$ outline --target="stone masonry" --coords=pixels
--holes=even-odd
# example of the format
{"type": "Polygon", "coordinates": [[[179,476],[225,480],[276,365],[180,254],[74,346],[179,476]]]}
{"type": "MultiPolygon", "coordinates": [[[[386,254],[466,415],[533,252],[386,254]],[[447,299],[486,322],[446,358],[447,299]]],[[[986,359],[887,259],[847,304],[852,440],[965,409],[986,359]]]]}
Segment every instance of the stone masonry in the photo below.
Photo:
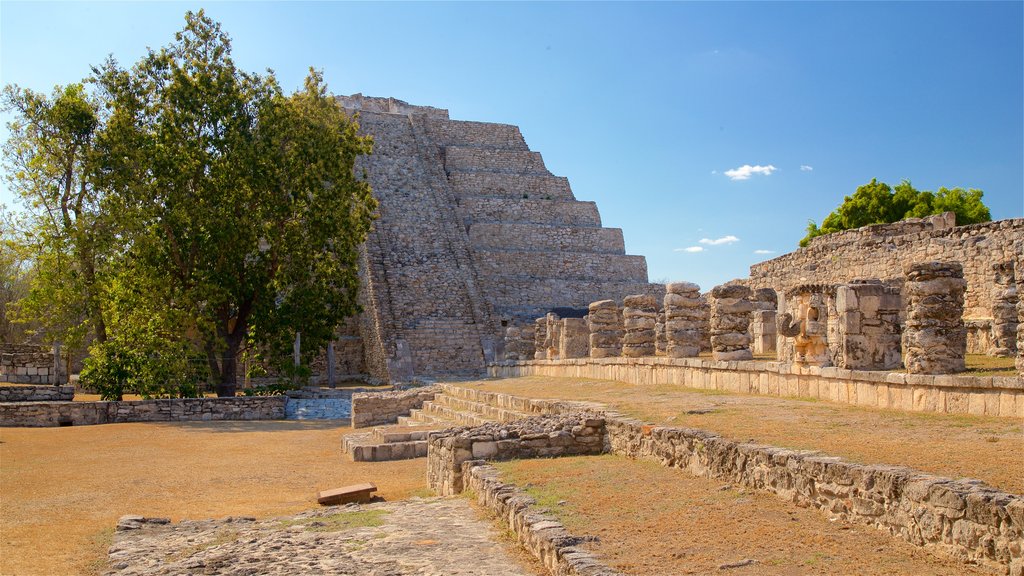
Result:
{"type": "Polygon", "coordinates": [[[965,318],[992,318],[991,288],[995,283],[995,273],[990,264],[1020,258],[1014,254],[1014,245],[1024,239],[1024,219],[1017,218],[964,226],[955,226],[955,215],[951,212],[923,219],[910,219],[891,224],[873,225],[814,238],[808,247],[751,266],[749,279],[743,282],[753,288],[772,287],[780,294],[799,284],[817,283],[840,284],[863,278],[877,278],[883,280],[902,280],[904,266],[920,262],[939,260],[961,262],[968,287],[965,297],[965,318]]]}
{"type": "Polygon", "coordinates": [[[781,360],[794,362],[801,365],[823,367],[832,365],[828,335],[830,301],[834,301],[834,286],[809,284],[791,288],[786,295],[786,311],[777,315],[778,355],[781,360]]]}
{"type": "Polygon", "coordinates": [[[750,349],[750,337],[748,333],[750,316],[753,306],[749,300],[751,289],[741,285],[722,285],[714,288],[711,292],[712,303],[711,314],[711,337],[712,355],[715,360],[749,360],[753,358],[750,349]]]}
{"type": "Polygon", "coordinates": [[[545,343],[547,339],[547,317],[542,318],[537,318],[534,322],[534,358],[539,360],[547,358],[546,344],[545,343]]]}
{"type": "Polygon", "coordinates": [[[504,355],[505,360],[529,360],[534,358],[535,348],[535,342],[534,325],[529,325],[521,326],[513,325],[506,328],[504,355]]]}
{"type": "Polygon", "coordinates": [[[906,320],[902,338],[905,365],[909,373],[940,374],[960,372],[965,369],[966,335],[963,319],[964,294],[967,284],[963,277],[963,267],[958,263],[936,262],[927,262],[908,266],[906,270],[906,283],[904,289],[906,296],[906,320]]]}
{"type": "Polygon", "coordinates": [[[57,384],[67,380],[60,373],[60,363],[55,361],[54,348],[49,346],[3,344],[0,347],[0,382],[27,384],[57,384]]]}
{"type": "Polygon", "coordinates": [[[992,268],[995,272],[995,285],[992,291],[992,323],[991,328],[992,346],[991,355],[1002,357],[1013,357],[1017,350],[1016,342],[1018,325],[1017,308],[1019,293],[1016,285],[1014,260],[992,264],[992,268]]]}
{"type": "Polygon", "coordinates": [[[540,154],[529,149],[517,126],[450,120],[446,109],[412,106],[396,99],[356,96],[339,97],[342,106],[356,114],[362,131],[375,137],[374,154],[359,160],[380,203],[379,217],[361,251],[361,334],[369,374],[382,379],[406,380],[418,374],[481,373],[508,325],[525,324],[557,307],[581,307],[600,297],[645,293],[649,290],[645,258],[626,255],[621,230],[603,228],[595,204],[576,200],[566,178],[550,174],[540,154]]]}
{"type": "Polygon", "coordinates": [[[590,357],[595,358],[617,357],[621,355],[622,348],[623,326],[622,312],[614,300],[602,300],[589,304],[590,344],[590,357]]]}
{"type": "Polygon", "coordinates": [[[623,311],[625,333],[623,339],[622,355],[628,357],[642,357],[655,355],[655,330],[658,307],[657,302],[653,296],[643,295],[626,296],[623,311]]]}
{"type": "Polygon", "coordinates": [[[902,362],[900,315],[902,311],[902,299],[898,290],[876,281],[843,285],[836,288],[836,309],[838,317],[838,341],[835,346],[835,365],[842,368],[858,370],[893,370],[899,368],[902,362]]]}
{"type": "Polygon", "coordinates": [[[561,320],[561,329],[559,351],[559,356],[564,359],[573,358],[583,358],[589,356],[589,340],[590,332],[586,320],[582,318],[566,318],[561,320]]]}
{"type": "Polygon", "coordinates": [[[666,356],[677,358],[698,356],[700,352],[703,324],[708,315],[707,307],[701,298],[699,285],[687,282],[678,282],[666,284],[666,294],[664,298],[665,330],[667,344],[666,349],[666,356]]]}

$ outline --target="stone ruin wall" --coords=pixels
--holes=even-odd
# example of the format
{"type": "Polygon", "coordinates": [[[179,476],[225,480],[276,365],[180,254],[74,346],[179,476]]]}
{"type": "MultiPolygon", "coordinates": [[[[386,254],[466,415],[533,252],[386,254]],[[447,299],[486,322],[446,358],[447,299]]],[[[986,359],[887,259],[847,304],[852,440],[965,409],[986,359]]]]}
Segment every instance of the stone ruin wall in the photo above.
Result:
{"type": "Polygon", "coordinates": [[[657,286],[648,284],[645,258],[626,254],[621,230],[602,227],[596,204],[576,200],[566,178],[549,173],[540,154],[530,150],[516,125],[449,120],[446,109],[413,106],[396,99],[356,95],[337,98],[344,108],[357,113],[362,132],[374,136],[374,154],[360,159],[356,170],[365,170],[379,204],[379,217],[361,251],[359,342],[348,341],[346,351],[361,348],[366,372],[381,379],[407,380],[417,375],[483,372],[486,362],[497,358],[508,326],[532,326],[533,320],[560,306],[582,308],[600,298],[657,292],[657,286]]]}
{"type": "Polygon", "coordinates": [[[1,344],[0,349],[0,382],[20,384],[59,384],[66,380],[60,372],[64,372],[55,361],[53,348],[49,346],[9,344],[1,344]]]}
{"type": "Polygon", "coordinates": [[[870,226],[814,238],[808,246],[779,257],[750,266],[750,278],[740,281],[753,288],[774,288],[779,295],[800,284],[840,284],[862,279],[902,280],[904,266],[927,261],[958,262],[962,264],[967,287],[964,315],[965,319],[991,319],[993,315],[992,287],[996,285],[997,273],[992,267],[993,263],[1023,260],[1016,245],[1024,238],[1024,219],[1011,219],[957,227],[952,212],[923,219],[911,219],[896,223],[870,226]]]}

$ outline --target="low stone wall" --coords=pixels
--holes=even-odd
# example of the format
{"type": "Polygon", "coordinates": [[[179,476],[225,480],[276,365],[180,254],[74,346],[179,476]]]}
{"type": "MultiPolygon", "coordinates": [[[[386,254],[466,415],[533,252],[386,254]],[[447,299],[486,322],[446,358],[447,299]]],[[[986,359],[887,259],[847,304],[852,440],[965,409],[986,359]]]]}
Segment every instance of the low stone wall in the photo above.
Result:
{"type": "Polygon", "coordinates": [[[143,422],[211,421],[232,420],[280,420],[285,418],[285,406],[288,399],[284,396],[263,396],[257,397],[166,399],[154,400],[99,402],[21,402],[0,404],[0,426],[21,427],[41,427],[143,422]]]}
{"type": "Polygon", "coordinates": [[[462,463],[462,473],[466,488],[475,494],[478,503],[486,508],[505,526],[515,534],[519,543],[540,560],[551,575],[558,576],[618,576],[620,573],[602,564],[595,555],[578,547],[584,540],[570,534],[560,522],[539,510],[534,499],[514,485],[503,482],[497,469],[479,460],[472,460],[462,463]]]}
{"type": "Polygon", "coordinates": [[[614,380],[638,385],[673,384],[694,388],[776,396],[814,398],[835,402],[896,410],[1024,418],[1024,377],[984,377],[912,374],[880,371],[859,371],[830,367],[798,367],[790,363],[755,361],[716,361],[700,358],[622,358],[543,360],[492,363],[487,370],[490,377],[549,376],[614,380]]]}
{"type": "Polygon", "coordinates": [[[787,450],[770,446],[735,442],[702,430],[649,426],[631,419],[609,418],[606,425],[611,452],[633,458],[646,458],[660,461],[663,465],[683,469],[694,475],[726,480],[750,488],[774,493],[800,506],[817,508],[850,522],[872,525],[919,546],[935,548],[963,560],[974,561],[1007,569],[1011,575],[1024,574],[1024,497],[999,491],[973,480],[954,480],[933,476],[903,467],[855,464],[815,452],[787,450]]]}
{"type": "Polygon", "coordinates": [[[602,416],[591,412],[581,412],[572,414],[539,416],[510,423],[492,423],[470,428],[455,428],[428,435],[427,464],[428,483],[438,495],[447,496],[462,493],[464,486],[463,463],[473,459],[504,460],[577,455],[595,455],[605,452],[605,423],[602,416]]]}
{"type": "Polygon", "coordinates": [[[26,402],[69,401],[73,400],[75,391],[74,386],[34,385],[11,385],[9,386],[0,386],[0,402],[26,402]]]}
{"type": "Polygon", "coordinates": [[[434,386],[399,391],[360,393],[352,394],[351,413],[352,428],[358,428],[395,423],[399,416],[408,416],[411,410],[421,408],[424,402],[433,399],[436,394],[440,393],[441,388],[434,386]]]}

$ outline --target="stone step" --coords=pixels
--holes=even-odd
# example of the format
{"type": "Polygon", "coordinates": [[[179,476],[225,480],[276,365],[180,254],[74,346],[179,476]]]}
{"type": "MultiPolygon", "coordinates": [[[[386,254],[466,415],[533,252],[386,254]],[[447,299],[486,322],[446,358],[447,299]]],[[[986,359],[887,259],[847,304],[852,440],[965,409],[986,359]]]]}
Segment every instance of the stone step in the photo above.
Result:
{"type": "MultiPolygon", "coordinates": [[[[393,427],[375,427],[371,433],[371,438],[380,443],[391,443],[415,441],[426,440],[428,434],[432,431],[437,429],[436,427],[413,430],[407,430],[397,429],[393,427]]],[[[411,428],[407,426],[403,428],[411,428]]]]}
{"type": "Polygon", "coordinates": [[[401,442],[386,442],[382,443],[374,442],[372,433],[364,434],[349,434],[344,437],[342,449],[355,462],[378,462],[426,457],[427,452],[427,440],[420,440],[401,442]]]}
{"type": "Polygon", "coordinates": [[[519,411],[486,403],[444,394],[435,397],[431,404],[443,407],[459,413],[481,416],[491,421],[502,422],[509,422],[529,417],[529,414],[519,411]]]}

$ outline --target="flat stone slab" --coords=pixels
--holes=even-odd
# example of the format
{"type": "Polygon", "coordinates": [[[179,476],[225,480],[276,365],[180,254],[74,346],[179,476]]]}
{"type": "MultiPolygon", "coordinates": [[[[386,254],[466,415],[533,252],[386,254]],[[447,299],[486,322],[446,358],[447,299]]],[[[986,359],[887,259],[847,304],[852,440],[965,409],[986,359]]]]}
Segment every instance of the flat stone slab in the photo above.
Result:
{"type": "Polygon", "coordinates": [[[255,574],[306,574],[368,576],[528,576],[535,573],[521,566],[499,542],[499,532],[490,521],[482,519],[467,499],[416,499],[314,510],[290,516],[261,520],[241,517],[162,524],[131,518],[132,528],[116,531],[109,551],[107,576],[178,576],[208,574],[227,576],[251,576],[255,574]]]}
{"type": "Polygon", "coordinates": [[[377,490],[376,484],[371,483],[362,483],[334,489],[326,490],[318,492],[317,497],[318,503],[322,505],[336,505],[353,503],[368,502],[371,498],[371,493],[377,490]]]}

